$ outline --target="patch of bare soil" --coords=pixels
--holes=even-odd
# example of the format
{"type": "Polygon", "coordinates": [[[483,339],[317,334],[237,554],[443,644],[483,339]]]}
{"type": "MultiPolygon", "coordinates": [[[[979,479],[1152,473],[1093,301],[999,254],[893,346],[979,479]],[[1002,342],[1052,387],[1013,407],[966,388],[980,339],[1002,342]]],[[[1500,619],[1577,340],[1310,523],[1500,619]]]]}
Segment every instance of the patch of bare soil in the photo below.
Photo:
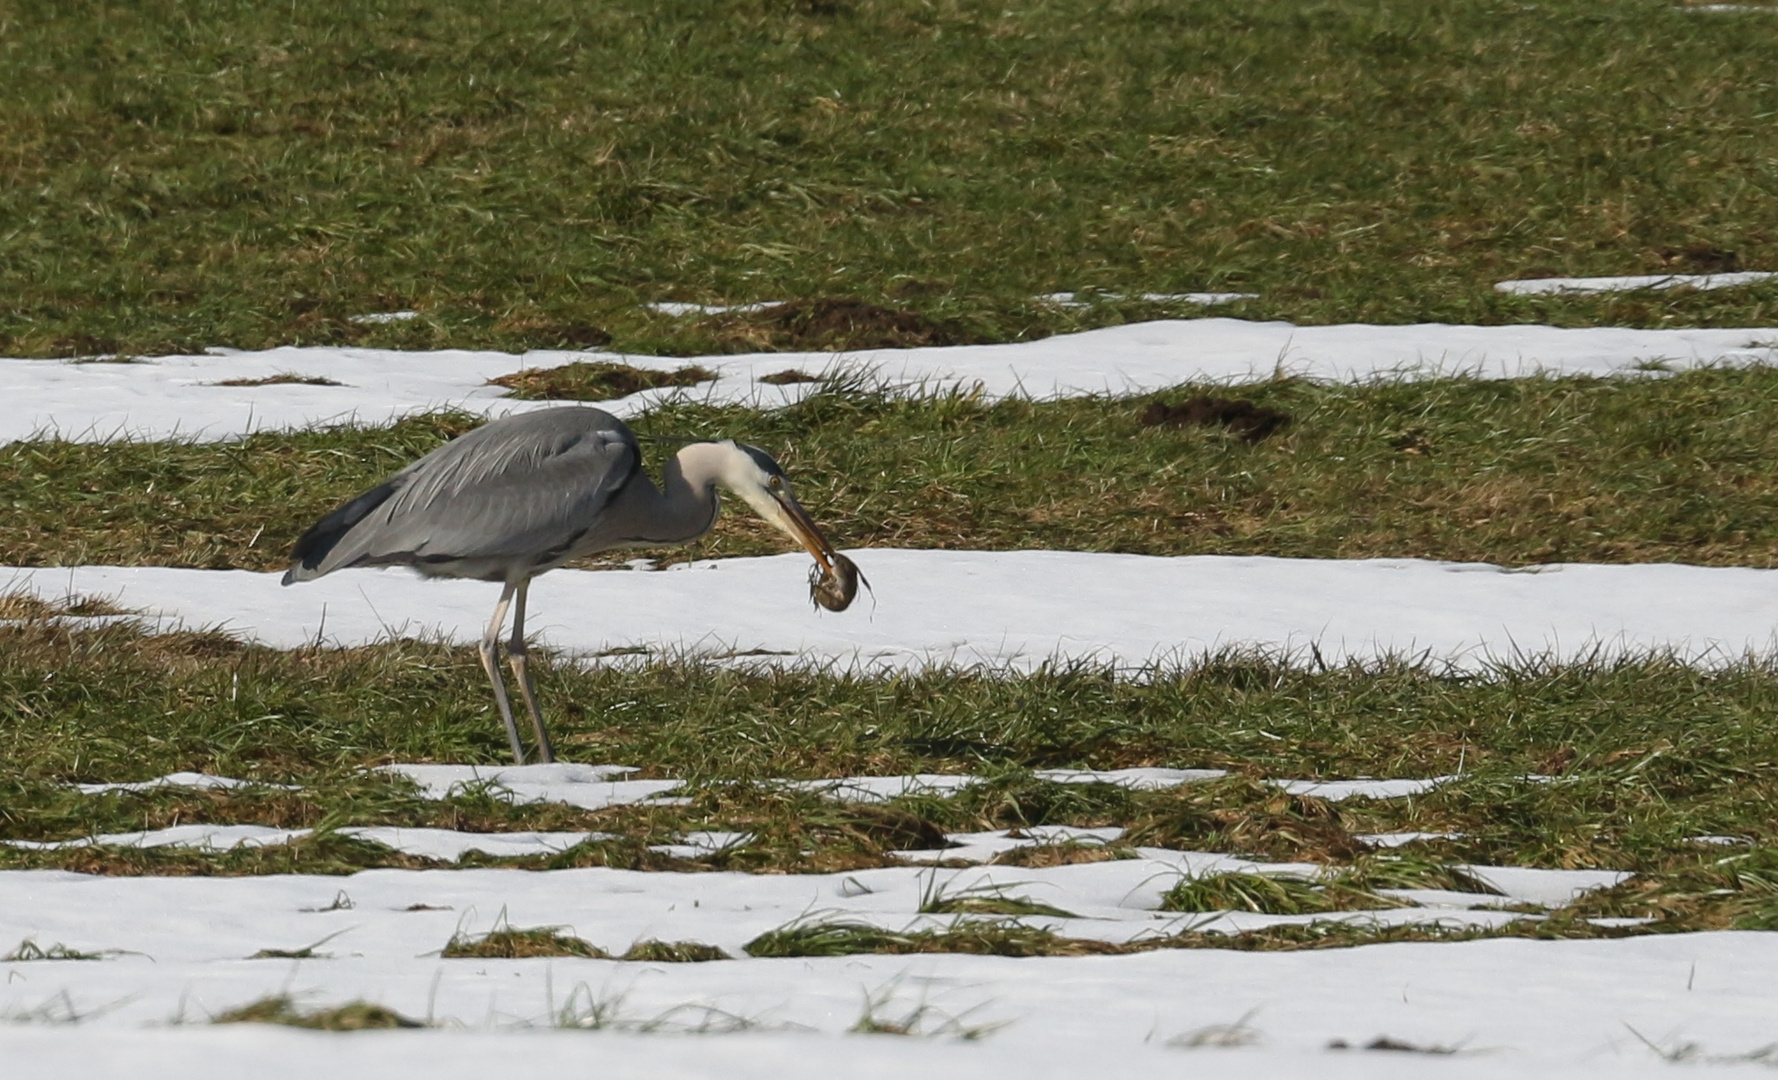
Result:
{"type": "Polygon", "coordinates": [[[572,400],[595,401],[620,398],[653,388],[690,386],[716,378],[716,374],[702,367],[688,366],[672,371],[650,370],[617,363],[577,361],[553,368],[529,368],[489,380],[489,384],[508,388],[514,398],[530,400],[572,400]]]}
{"type": "Polygon", "coordinates": [[[773,385],[782,385],[817,382],[821,381],[821,377],[795,369],[787,369],[782,371],[759,377],[757,382],[773,385]]]}
{"type": "Polygon", "coordinates": [[[738,349],[764,351],[835,351],[979,343],[977,338],[955,324],[932,319],[915,311],[888,308],[849,298],[822,298],[786,302],[751,311],[722,313],[704,320],[722,344],[738,349]]]}
{"type": "Polygon", "coordinates": [[[128,358],[119,357],[122,345],[117,339],[97,336],[85,333],[76,333],[56,338],[50,344],[51,355],[62,357],[92,360],[117,358],[117,362],[128,362],[128,358]]]}
{"type": "Polygon", "coordinates": [[[1290,414],[1258,405],[1249,400],[1199,396],[1176,405],[1159,402],[1150,403],[1137,417],[1143,427],[1221,426],[1250,443],[1257,443],[1291,423],[1290,414]]]}
{"type": "Polygon", "coordinates": [[[1697,243],[1678,248],[1664,246],[1654,251],[1663,266],[1678,271],[1694,273],[1732,273],[1741,269],[1738,253],[1702,243],[1697,243]]]}

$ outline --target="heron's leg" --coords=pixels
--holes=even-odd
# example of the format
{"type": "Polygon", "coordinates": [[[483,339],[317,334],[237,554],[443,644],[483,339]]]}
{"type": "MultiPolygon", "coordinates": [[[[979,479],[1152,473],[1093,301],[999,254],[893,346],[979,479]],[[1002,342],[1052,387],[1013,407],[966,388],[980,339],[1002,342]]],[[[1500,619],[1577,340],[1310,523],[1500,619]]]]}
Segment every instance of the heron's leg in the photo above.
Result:
{"type": "Polygon", "coordinates": [[[540,760],[547,763],[556,760],[537,700],[535,688],[528,671],[524,626],[529,579],[518,583],[514,611],[513,633],[508,646],[508,657],[521,693],[529,712],[536,734],[540,760]]]}
{"type": "Polygon", "coordinates": [[[499,671],[497,649],[507,610],[514,594],[515,585],[509,582],[505,586],[480,645],[480,657],[491,682],[498,708],[510,742],[516,764],[524,765],[525,753],[513,715],[508,695],[499,671]]]}

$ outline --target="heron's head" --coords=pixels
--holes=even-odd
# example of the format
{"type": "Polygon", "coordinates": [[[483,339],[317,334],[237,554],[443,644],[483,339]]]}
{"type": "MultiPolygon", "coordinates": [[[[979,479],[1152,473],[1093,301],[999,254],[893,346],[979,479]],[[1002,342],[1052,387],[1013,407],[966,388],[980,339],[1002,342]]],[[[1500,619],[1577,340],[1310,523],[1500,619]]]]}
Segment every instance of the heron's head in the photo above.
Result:
{"type": "Polygon", "coordinates": [[[744,444],[725,441],[724,446],[731,449],[716,480],[720,485],[743,500],[765,520],[804,547],[824,571],[831,572],[834,549],[793,495],[789,479],[775,460],[763,450],[744,444]]]}

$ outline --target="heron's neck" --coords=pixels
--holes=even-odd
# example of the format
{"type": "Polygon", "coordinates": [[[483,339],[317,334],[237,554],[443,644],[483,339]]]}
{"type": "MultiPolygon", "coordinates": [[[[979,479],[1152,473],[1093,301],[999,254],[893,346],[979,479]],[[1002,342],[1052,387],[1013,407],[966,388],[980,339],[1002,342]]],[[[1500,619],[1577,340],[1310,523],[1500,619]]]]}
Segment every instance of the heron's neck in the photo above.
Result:
{"type": "Polygon", "coordinates": [[[666,463],[655,513],[650,524],[650,540],[663,543],[681,543],[693,540],[707,532],[714,524],[719,506],[717,480],[722,468],[726,448],[713,443],[694,443],[684,447],[666,463]]]}

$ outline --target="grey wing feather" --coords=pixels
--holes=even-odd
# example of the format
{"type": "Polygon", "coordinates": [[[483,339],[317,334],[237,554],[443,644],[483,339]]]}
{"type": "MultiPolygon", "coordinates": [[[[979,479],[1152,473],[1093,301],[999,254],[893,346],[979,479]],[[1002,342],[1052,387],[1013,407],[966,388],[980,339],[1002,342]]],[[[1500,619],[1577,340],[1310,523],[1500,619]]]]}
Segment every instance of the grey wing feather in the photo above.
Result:
{"type": "Polygon", "coordinates": [[[565,549],[592,526],[611,499],[635,475],[640,461],[634,437],[622,422],[596,409],[571,408],[540,411],[492,423],[454,440],[394,475],[385,485],[394,489],[342,535],[313,568],[292,567],[296,581],[349,566],[408,564],[494,564],[472,574],[520,572],[565,549]]]}

